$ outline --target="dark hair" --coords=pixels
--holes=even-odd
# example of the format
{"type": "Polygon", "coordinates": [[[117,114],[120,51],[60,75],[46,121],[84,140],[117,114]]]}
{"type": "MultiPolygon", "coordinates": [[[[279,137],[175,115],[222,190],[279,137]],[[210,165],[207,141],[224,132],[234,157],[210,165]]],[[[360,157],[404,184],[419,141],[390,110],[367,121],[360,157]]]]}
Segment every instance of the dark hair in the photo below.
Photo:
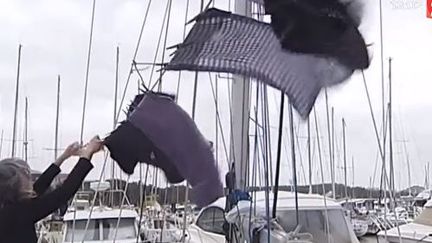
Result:
{"type": "Polygon", "coordinates": [[[30,188],[25,188],[26,184],[31,181],[31,177],[29,173],[29,169],[27,164],[25,161],[18,159],[11,158],[9,159],[5,159],[0,161],[0,209],[4,207],[18,202],[22,200],[34,197],[35,195],[34,191],[30,188]]]}

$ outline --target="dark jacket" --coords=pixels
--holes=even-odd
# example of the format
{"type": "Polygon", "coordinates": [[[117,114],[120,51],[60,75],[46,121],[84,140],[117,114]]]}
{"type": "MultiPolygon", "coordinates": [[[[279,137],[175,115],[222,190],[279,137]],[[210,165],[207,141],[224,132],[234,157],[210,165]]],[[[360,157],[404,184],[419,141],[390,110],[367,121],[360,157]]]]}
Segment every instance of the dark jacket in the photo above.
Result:
{"type": "Polygon", "coordinates": [[[45,193],[52,181],[60,172],[60,168],[53,164],[42,174],[34,184],[34,190],[38,196],[12,205],[8,205],[0,209],[0,243],[37,243],[37,238],[35,228],[35,223],[49,215],[63,205],[77,192],[86,176],[93,167],[89,160],[81,158],[67,178],[61,186],[51,192],[45,193]]]}

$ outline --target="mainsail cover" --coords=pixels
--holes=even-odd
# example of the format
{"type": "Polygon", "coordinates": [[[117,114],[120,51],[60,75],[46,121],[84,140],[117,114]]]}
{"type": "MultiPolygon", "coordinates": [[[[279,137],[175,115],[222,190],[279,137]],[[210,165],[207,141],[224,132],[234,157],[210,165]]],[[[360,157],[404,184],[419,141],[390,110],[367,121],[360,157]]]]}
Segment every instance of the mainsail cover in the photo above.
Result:
{"type": "Polygon", "coordinates": [[[196,22],[183,43],[178,45],[173,57],[166,67],[167,70],[179,70],[224,72],[248,76],[281,90],[286,93],[294,107],[303,118],[307,117],[311,110],[320,91],[324,87],[340,83],[350,77],[354,71],[333,58],[309,54],[295,53],[282,49],[280,42],[274,33],[270,25],[247,17],[212,8],[207,10],[195,18],[196,22]]]}

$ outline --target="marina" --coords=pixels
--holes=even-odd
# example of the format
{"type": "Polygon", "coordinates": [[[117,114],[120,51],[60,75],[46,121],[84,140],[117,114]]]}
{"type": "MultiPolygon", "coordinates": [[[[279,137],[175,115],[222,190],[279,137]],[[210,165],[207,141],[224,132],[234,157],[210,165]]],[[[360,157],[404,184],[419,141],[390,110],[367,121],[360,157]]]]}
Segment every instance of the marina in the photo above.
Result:
{"type": "Polygon", "coordinates": [[[427,112],[432,105],[429,100],[427,64],[432,34],[421,34],[419,28],[429,29],[432,16],[421,19],[416,15],[422,9],[398,9],[391,1],[335,0],[129,0],[119,1],[77,0],[42,0],[39,4],[6,0],[0,6],[0,26],[11,33],[0,42],[0,92],[0,243],[20,242],[33,243],[363,243],[399,243],[432,242],[432,192],[430,180],[429,118],[427,112]],[[408,36],[413,45],[406,52],[408,36]]]}

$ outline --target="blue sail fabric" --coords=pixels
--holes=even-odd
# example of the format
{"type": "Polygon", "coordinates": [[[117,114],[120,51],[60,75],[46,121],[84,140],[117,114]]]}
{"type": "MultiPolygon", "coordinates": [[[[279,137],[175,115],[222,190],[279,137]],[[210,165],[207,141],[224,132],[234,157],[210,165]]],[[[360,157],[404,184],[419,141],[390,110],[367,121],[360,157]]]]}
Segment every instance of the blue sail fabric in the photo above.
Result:
{"type": "Polygon", "coordinates": [[[105,140],[111,155],[125,172],[131,174],[138,161],[154,165],[162,169],[167,177],[168,181],[176,183],[186,179],[192,188],[192,201],[200,207],[208,205],[223,195],[223,187],[209,141],[203,136],[190,116],[168,96],[151,93],[139,96],[134,105],[130,108],[127,120],[109,136],[105,140]],[[132,141],[133,145],[127,146],[132,141]]]}
{"type": "Polygon", "coordinates": [[[167,70],[180,70],[224,72],[248,76],[281,90],[286,93],[294,107],[304,119],[310,112],[321,89],[325,87],[341,83],[352,75],[354,69],[341,64],[337,59],[325,56],[292,52],[285,50],[270,25],[250,18],[215,9],[209,9],[195,18],[196,22],[184,42],[178,45],[173,57],[166,67],[167,70]]]}

